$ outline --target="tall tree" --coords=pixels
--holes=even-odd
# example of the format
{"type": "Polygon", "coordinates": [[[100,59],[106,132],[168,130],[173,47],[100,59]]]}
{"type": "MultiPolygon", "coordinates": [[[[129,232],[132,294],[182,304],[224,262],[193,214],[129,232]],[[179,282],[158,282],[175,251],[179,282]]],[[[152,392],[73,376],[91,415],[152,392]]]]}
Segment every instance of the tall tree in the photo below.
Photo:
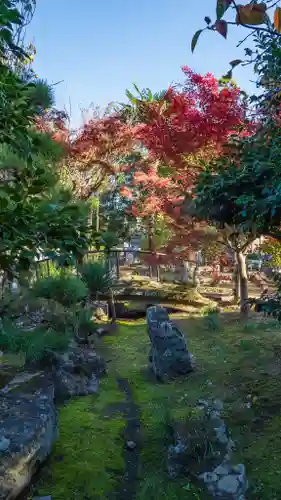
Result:
{"type": "Polygon", "coordinates": [[[206,162],[219,155],[223,144],[237,127],[243,126],[244,110],[240,100],[240,90],[232,86],[221,87],[216,79],[211,75],[200,76],[187,68],[183,68],[186,79],[184,83],[169,89],[162,100],[142,103],[142,112],[145,117],[144,122],[135,126],[134,131],[136,140],[141,142],[147,150],[147,155],[136,165],[133,181],[130,187],[126,186],[125,190],[131,198],[133,214],[145,217],[159,212],[164,213],[173,235],[167,250],[176,250],[178,256],[180,248],[182,257],[190,258],[190,250],[201,245],[209,233],[204,225],[192,216],[188,215],[184,209],[184,201],[192,192],[201,169],[206,162]]]}
{"type": "Polygon", "coordinates": [[[52,105],[52,92],[46,85],[27,80],[23,74],[9,64],[11,52],[20,62],[25,55],[23,49],[15,44],[14,40],[16,31],[24,25],[24,19],[17,9],[17,2],[5,1],[1,4],[2,26],[0,32],[1,70],[0,75],[0,113],[1,117],[0,132],[0,212],[1,228],[0,269],[8,277],[18,276],[21,271],[28,270],[37,254],[43,251],[62,258],[75,256],[87,248],[87,241],[85,229],[86,214],[83,206],[73,203],[72,194],[59,184],[56,172],[56,164],[63,152],[61,147],[52,139],[51,134],[38,129],[37,120],[44,116],[46,104],[52,105]]]}

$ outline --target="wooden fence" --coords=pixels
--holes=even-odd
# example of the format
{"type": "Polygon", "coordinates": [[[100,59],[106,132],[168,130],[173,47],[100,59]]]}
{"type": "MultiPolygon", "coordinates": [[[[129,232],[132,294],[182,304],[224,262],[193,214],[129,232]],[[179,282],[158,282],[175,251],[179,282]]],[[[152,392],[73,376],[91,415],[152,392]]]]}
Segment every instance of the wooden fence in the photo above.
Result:
{"type": "MultiPolygon", "coordinates": [[[[170,266],[162,264],[152,264],[147,263],[145,257],[152,256],[158,258],[164,257],[165,259],[166,254],[158,252],[154,253],[144,250],[122,249],[117,248],[110,251],[100,250],[92,250],[87,252],[83,259],[83,263],[99,261],[108,262],[111,270],[116,278],[119,279],[122,269],[127,268],[138,273],[138,269],[146,276],[154,277],[158,281],[160,282],[161,268],[166,270],[168,268],[175,270],[175,266],[171,265],[170,266]]],[[[44,258],[37,261],[34,265],[34,279],[40,279],[40,278],[56,274],[60,268],[58,266],[55,259],[44,258]]],[[[70,272],[78,273],[79,266],[76,262],[75,266],[69,266],[70,272]]]]}

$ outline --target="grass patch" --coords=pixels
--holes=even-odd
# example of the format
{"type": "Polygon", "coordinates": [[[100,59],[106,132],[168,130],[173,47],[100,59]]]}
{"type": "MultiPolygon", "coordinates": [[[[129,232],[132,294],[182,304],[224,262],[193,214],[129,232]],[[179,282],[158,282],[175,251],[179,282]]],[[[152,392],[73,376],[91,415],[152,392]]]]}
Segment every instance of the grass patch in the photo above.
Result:
{"type": "Polygon", "coordinates": [[[125,426],[124,418],[117,411],[115,415],[108,411],[108,405],[122,403],[124,398],[113,378],[104,378],[101,383],[100,394],[93,396],[78,398],[70,402],[66,407],[62,407],[59,412],[60,436],[56,444],[49,464],[36,488],[35,494],[42,496],[51,494],[53,500],[83,500],[87,498],[94,500],[106,499],[116,489],[119,479],[124,474],[123,443],[121,434],[125,426]]]}
{"type": "Polygon", "coordinates": [[[219,324],[210,323],[208,316],[198,314],[188,318],[177,319],[177,324],[186,333],[190,350],[194,354],[197,366],[195,372],[187,377],[164,385],[156,382],[147,372],[149,344],[145,323],[142,319],[135,323],[122,322],[117,336],[104,338],[105,347],[113,359],[112,370],[129,379],[134,389],[135,397],[141,408],[142,430],[142,450],[138,498],[160,498],[164,496],[170,500],[177,498],[203,498],[203,493],[186,481],[167,482],[166,471],[167,447],[171,439],[167,430],[167,421],[171,412],[175,415],[185,415],[187,410],[200,398],[218,398],[224,401],[224,417],[237,444],[236,461],[245,463],[251,486],[248,497],[253,500],[280,499],[281,446],[279,447],[281,408],[281,350],[280,345],[281,335],[278,323],[262,318],[258,321],[256,316],[246,324],[241,321],[236,311],[219,315],[219,324]],[[274,457],[270,463],[269,457],[274,457]]]}
{"type": "Polygon", "coordinates": [[[141,429],[141,455],[138,478],[136,500],[174,500],[183,498],[187,500],[204,499],[204,492],[185,478],[174,481],[168,481],[166,468],[167,448],[172,439],[169,430],[169,422],[173,419],[196,418],[192,406],[200,399],[220,398],[224,403],[224,418],[237,445],[236,460],[245,464],[250,482],[248,500],[280,500],[281,440],[281,363],[280,330],[272,320],[251,320],[246,324],[240,321],[237,311],[219,314],[219,328],[209,322],[208,316],[199,314],[175,319],[182,331],[186,333],[189,347],[196,360],[196,371],[188,376],[165,384],[157,383],[147,370],[149,343],[145,321],[121,322],[115,335],[98,340],[97,349],[108,361],[109,376],[101,382],[100,393],[96,396],[76,399],[60,411],[60,424],[61,434],[52,456],[50,465],[36,490],[41,495],[52,495],[53,500],[69,499],[74,500],[114,498],[124,471],[122,433],[126,424],[122,413],[111,409],[124,401],[124,396],[116,385],[116,374],[128,380],[132,388],[135,400],[140,407],[141,429]],[[64,458],[57,462],[58,455],[64,458]]]}

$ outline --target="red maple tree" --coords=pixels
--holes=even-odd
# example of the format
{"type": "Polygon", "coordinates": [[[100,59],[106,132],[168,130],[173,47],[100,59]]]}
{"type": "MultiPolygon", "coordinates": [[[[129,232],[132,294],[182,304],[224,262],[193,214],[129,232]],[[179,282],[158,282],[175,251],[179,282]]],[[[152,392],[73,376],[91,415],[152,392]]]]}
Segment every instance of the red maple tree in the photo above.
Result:
{"type": "Polygon", "coordinates": [[[183,84],[169,88],[163,100],[145,103],[145,122],[137,125],[134,129],[134,137],[147,149],[147,156],[144,161],[136,165],[132,184],[123,188],[123,194],[128,195],[132,201],[132,210],[134,214],[143,217],[162,212],[165,216],[173,232],[174,236],[165,251],[172,253],[174,248],[182,248],[181,256],[188,254],[190,259],[190,250],[198,247],[204,240],[206,234],[204,224],[197,222],[195,218],[185,214],[183,203],[188,193],[192,196],[193,189],[202,164],[211,160],[222,153],[222,149],[229,137],[244,123],[245,111],[240,100],[240,90],[231,86],[221,87],[218,81],[210,74],[203,76],[196,74],[188,68],[184,67],[185,80],[183,84]]]}
{"type": "Polygon", "coordinates": [[[38,129],[51,135],[53,139],[63,145],[66,153],[62,161],[61,168],[64,172],[64,177],[71,181],[77,196],[82,199],[87,200],[93,193],[98,191],[104,181],[109,175],[113,175],[124,167],[119,167],[120,159],[133,149],[135,143],[135,139],[132,128],[121,121],[116,115],[102,117],[98,116],[83,123],[81,127],[77,130],[71,131],[67,123],[68,118],[64,113],[52,110],[37,120],[36,125],[38,129]]]}

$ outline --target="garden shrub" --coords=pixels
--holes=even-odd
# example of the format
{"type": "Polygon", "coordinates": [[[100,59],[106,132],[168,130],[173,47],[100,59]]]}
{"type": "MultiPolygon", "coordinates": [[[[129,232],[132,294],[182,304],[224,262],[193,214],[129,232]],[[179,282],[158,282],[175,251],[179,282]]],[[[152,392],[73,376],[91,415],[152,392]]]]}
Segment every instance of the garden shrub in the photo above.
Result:
{"type": "Polygon", "coordinates": [[[62,351],[66,349],[69,343],[70,337],[66,331],[60,333],[49,330],[44,330],[40,328],[29,331],[25,331],[17,328],[9,321],[3,319],[0,330],[0,350],[12,354],[23,354],[25,358],[26,362],[33,361],[37,361],[43,358],[46,352],[50,350],[62,351]]]}
{"type": "Polygon", "coordinates": [[[69,275],[59,275],[53,277],[51,276],[37,281],[32,288],[32,294],[35,296],[53,300],[61,304],[66,307],[71,307],[86,299],[88,293],[87,284],[78,277],[69,275]]]}
{"type": "Polygon", "coordinates": [[[78,310],[77,310],[74,316],[73,327],[76,338],[81,339],[87,341],[88,336],[94,333],[99,326],[93,321],[93,310],[90,308],[83,308],[78,310]]]}
{"type": "Polygon", "coordinates": [[[203,313],[208,330],[212,331],[216,331],[221,329],[222,327],[221,323],[220,312],[218,308],[216,307],[208,307],[210,308],[206,308],[206,309],[203,313]]]}
{"type": "Polygon", "coordinates": [[[80,270],[80,274],[82,278],[87,285],[91,296],[96,299],[99,294],[104,294],[108,293],[110,289],[114,287],[114,280],[112,274],[108,269],[108,268],[105,264],[98,262],[90,262],[81,266],[80,270]]]}

